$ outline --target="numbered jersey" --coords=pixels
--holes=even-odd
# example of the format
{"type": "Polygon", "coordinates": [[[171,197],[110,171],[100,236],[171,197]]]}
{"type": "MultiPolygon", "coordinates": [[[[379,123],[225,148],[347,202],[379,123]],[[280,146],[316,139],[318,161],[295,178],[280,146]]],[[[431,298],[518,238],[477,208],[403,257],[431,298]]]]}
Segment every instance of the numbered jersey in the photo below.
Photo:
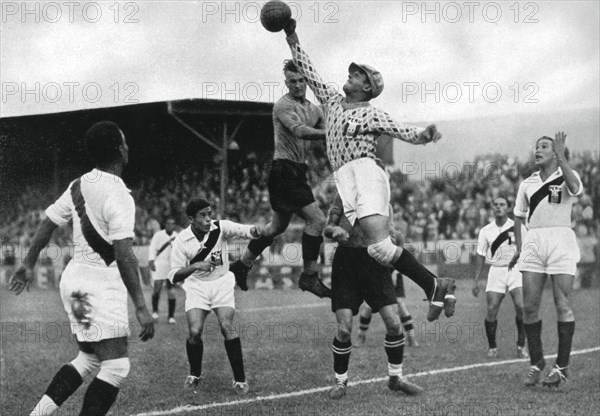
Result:
{"type": "Polygon", "coordinates": [[[577,172],[573,171],[579,183],[579,188],[577,194],[572,194],[566,185],[562,171],[559,167],[556,172],[551,175],[543,182],[538,171],[522,182],[519,188],[514,210],[514,215],[527,218],[527,228],[566,227],[571,228],[571,210],[576,196],[580,195],[583,191],[583,185],[577,172]]]}

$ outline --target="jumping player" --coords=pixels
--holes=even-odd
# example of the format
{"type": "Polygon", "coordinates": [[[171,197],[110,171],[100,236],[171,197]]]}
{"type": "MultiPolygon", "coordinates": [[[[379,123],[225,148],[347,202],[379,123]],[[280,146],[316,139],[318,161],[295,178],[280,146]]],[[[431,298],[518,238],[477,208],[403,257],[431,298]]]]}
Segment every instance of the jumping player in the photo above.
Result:
{"type": "MultiPolygon", "coordinates": [[[[388,358],[389,388],[394,391],[400,391],[410,395],[419,394],[423,389],[405,380],[402,371],[403,352],[405,342],[391,275],[391,269],[375,261],[367,251],[365,236],[358,223],[352,226],[344,215],[342,199],[337,195],[331,207],[327,226],[325,230],[325,236],[338,242],[332,265],[332,306],[338,325],[337,333],[333,341],[334,368],[336,384],[329,392],[329,398],[340,399],[346,394],[349,359],[352,347],[351,338],[353,315],[357,314],[361,304],[364,300],[375,313],[379,312],[386,327],[385,348],[388,358]]],[[[393,231],[393,226],[388,227],[393,231]]]]}
{"type": "Polygon", "coordinates": [[[59,199],[45,211],[47,216],[40,224],[26,258],[11,280],[10,289],[18,295],[32,283],[34,266],[41,251],[48,243],[55,229],[73,220],[73,240],[74,254],[63,273],[60,284],[60,294],[79,347],[79,356],[58,371],[31,415],[52,415],[78,388],[86,377],[99,368],[99,372],[89,385],[84,397],[80,415],[90,416],[105,415],[115,401],[119,390],[131,369],[127,352],[129,331],[127,293],[131,297],[141,329],[140,337],[143,342],[153,337],[155,325],[146,306],[138,274],[138,263],[132,248],[134,233],[135,211],[134,201],[120,176],[128,160],[128,148],[123,133],[115,123],[105,121],[94,124],[86,133],[86,149],[96,168],[71,183],[59,199]]]}
{"type": "Polygon", "coordinates": [[[557,387],[568,378],[567,370],[575,324],[575,320],[569,297],[572,291],[574,278],[580,256],[575,234],[571,227],[571,213],[575,197],[583,193],[583,185],[579,176],[568,164],[568,151],[565,146],[566,136],[565,132],[557,132],[554,139],[544,136],[537,140],[535,148],[535,163],[540,169],[520,184],[514,209],[515,219],[515,236],[517,249],[509,265],[511,269],[516,265],[522,251],[525,256],[519,264],[523,277],[524,323],[529,349],[531,367],[524,381],[525,385],[532,386],[538,383],[545,365],[541,339],[542,321],[539,315],[539,309],[545,283],[548,275],[551,277],[557,314],[558,338],[558,354],[555,364],[541,384],[557,387]],[[522,241],[521,226],[527,221],[528,230],[526,237],[522,241]]]}
{"type": "Polygon", "coordinates": [[[234,375],[233,388],[237,394],[246,394],[249,389],[244,370],[241,342],[233,323],[235,308],[234,289],[236,284],[234,274],[229,271],[228,246],[227,241],[231,238],[258,238],[262,231],[259,226],[237,224],[228,220],[217,221],[211,219],[211,207],[208,201],[201,199],[193,199],[188,204],[186,210],[191,225],[181,232],[174,241],[171,256],[171,267],[169,278],[173,284],[182,282],[186,295],[185,307],[189,330],[189,336],[186,342],[186,347],[190,368],[190,374],[186,379],[184,387],[196,390],[202,373],[203,346],[202,333],[205,320],[211,311],[215,312],[224,338],[225,347],[234,375]]]}
{"type": "Polygon", "coordinates": [[[152,305],[153,311],[152,315],[153,319],[158,320],[158,308],[161,290],[164,282],[166,282],[168,298],[168,324],[176,324],[174,317],[174,313],[176,305],[175,288],[168,279],[168,275],[170,270],[170,256],[173,242],[178,235],[175,231],[176,224],[174,218],[167,218],[165,222],[165,229],[154,234],[151,241],[149,251],[149,267],[152,273],[153,285],[152,305]]]}
{"type": "Polygon", "coordinates": [[[495,199],[493,204],[495,216],[495,220],[483,227],[479,233],[475,273],[472,293],[476,298],[479,293],[479,281],[484,266],[484,262],[490,265],[488,274],[486,290],[487,302],[487,314],[484,322],[489,348],[487,356],[492,359],[498,357],[498,353],[496,341],[497,319],[498,310],[507,290],[512,298],[516,314],[516,324],[518,337],[516,346],[517,357],[526,359],[528,355],[524,349],[525,341],[525,334],[523,324],[523,310],[522,277],[520,272],[516,269],[508,270],[508,265],[515,252],[514,221],[508,218],[508,202],[506,198],[500,197],[495,199]]]}
{"type": "Polygon", "coordinates": [[[236,276],[237,283],[242,290],[247,290],[247,275],[254,261],[265,249],[273,243],[273,239],[285,231],[294,213],[307,222],[302,237],[302,254],[304,265],[304,270],[300,277],[299,284],[300,289],[308,291],[322,298],[331,296],[330,289],[325,286],[319,278],[317,261],[323,239],[321,235],[325,226],[325,216],[317,204],[307,180],[306,149],[310,141],[325,139],[324,121],[321,109],[306,99],[306,80],[298,71],[293,61],[287,60],[284,64],[285,85],[290,91],[275,103],[273,111],[274,139],[274,156],[269,176],[268,187],[272,209],[272,220],[266,227],[264,236],[250,242],[241,259],[232,264],[232,270],[236,276]]]}
{"type": "Polygon", "coordinates": [[[299,71],[323,106],[326,120],[326,140],[328,157],[333,169],[336,186],[343,203],[344,213],[353,226],[357,220],[365,234],[369,255],[384,266],[391,266],[416,282],[424,291],[430,303],[427,320],[437,320],[443,308],[447,317],[453,315],[456,301],[454,296],[455,284],[453,279],[438,278],[425,268],[407,251],[392,243],[388,230],[388,207],[390,200],[390,187],[387,175],[375,162],[376,139],[383,134],[414,144],[423,144],[437,141],[442,137],[433,124],[425,129],[400,124],[384,112],[371,106],[369,101],[379,96],[383,89],[383,80],[381,74],[369,65],[350,64],[348,80],[343,87],[346,96],[337,93],[334,88],[324,83],[299,42],[295,29],[297,23],[291,18],[284,28],[294,61],[299,71]]]}

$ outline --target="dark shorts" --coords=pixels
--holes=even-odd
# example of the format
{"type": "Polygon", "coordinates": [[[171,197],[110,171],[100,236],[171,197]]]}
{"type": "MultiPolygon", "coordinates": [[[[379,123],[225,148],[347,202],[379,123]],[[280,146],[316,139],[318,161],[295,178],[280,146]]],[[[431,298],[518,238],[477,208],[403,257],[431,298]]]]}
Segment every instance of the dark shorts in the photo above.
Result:
{"type": "Polygon", "coordinates": [[[396,273],[396,275],[395,294],[397,298],[401,297],[404,298],[405,296],[405,292],[403,276],[401,273],[396,273]]]}
{"type": "Polygon", "coordinates": [[[354,316],[358,313],[360,306],[364,300],[371,307],[373,312],[377,313],[382,307],[397,303],[392,278],[392,269],[383,266],[376,262],[368,253],[367,248],[357,248],[338,246],[333,259],[332,268],[332,310],[351,309],[354,316]]]}
{"type": "Polygon", "coordinates": [[[312,190],[308,184],[306,174],[308,169],[307,165],[293,162],[289,160],[281,159],[275,159],[272,164],[268,182],[268,188],[271,206],[274,212],[295,212],[315,201],[312,190]]]}

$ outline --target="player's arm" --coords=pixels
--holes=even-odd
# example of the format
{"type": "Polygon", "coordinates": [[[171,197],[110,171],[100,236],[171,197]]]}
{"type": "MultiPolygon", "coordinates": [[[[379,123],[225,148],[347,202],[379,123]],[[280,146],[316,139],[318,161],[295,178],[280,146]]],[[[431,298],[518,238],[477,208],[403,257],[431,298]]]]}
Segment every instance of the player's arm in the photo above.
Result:
{"type": "Polygon", "coordinates": [[[39,226],[34,236],[27,254],[21,266],[14,273],[10,280],[9,289],[19,295],[26,288],[28,292],[33,279],[33,270],[41,251],[49,242],[55,229],[59,226],[48,218],[44,218],[39,226]]]}
{"type": "Polygon", "coordinates": [[[325,130],[323,129],[310,127],[303,122],[294,110],[293,106],[284,101],[280,101],[274,105],[274,116],[296,137],[305,140],[325,140],[325,130]]]}
{"type": "Polygon", "coordinates": [[[182,246],[183,243],[179,239],[175,239],[172,249],[170,259],[171,267],[168,278],[174,284],[182,282],[197,271],[212,271],[216,265],[211,261],[199,261],[188,265],[188,258],[182,246]]]}
{"type": "Polygon", "coordinates": [[[436,125],[430,125],[424,128],[408,125],[398,122],[385,112],[374,107],[368,121],[368,127],[370,131],[396,138],[411,144],[426,144],[432,142],[436,142],[441,139],[442,135],[437,130],[436,125]]]}
{"type": "Polygon", "coordinates": [[[149,249],[148,264],[149,268],[153,271],[156,271],[155,262],[157,251],[158,251],[157,246],[158,245],[157,238],[158,233],[155,233],[152,238],[151,241],[149,249]]]}
{"type": "Polygon", "coordinates": [[[476,255],[477,254],[475,261],[475,268],[474,281],[472,290],[473,296],[477,297],[479,293],[479,281],[485,262],[485,257],[487,252],[488,246],[488,242],[485,237],[483,229],[479,231],[478,239],[476,255]]]}
{"type": "Polygon", "coordinates": [[[228,220],[220,220],[221,231],[226,239],[234,237],[249,239],[255,239],[263,235],[264,231],[264,226],[259,224],[251,225],[242,224],[233,222],[228,220]]]}
{"type": "Polygon", "coordinates": [[[570,166],[566,157],[565,150],[566,152],[565,145],[567,135],[563,132],[559,132],[555,134],[554,151],[557,158],[557,161],[562,171],[566,186],[569,192],[573,196],[580,195],[583,191],[583,186],[581,180],[575,172],[570,166]]]}
{"type": "Polygon", "coordinates": [[[340,221],[342,217],[343,213],[343,206],[340,195],[337,195],[333,202],[329,212],[328,221],[326,227],[324,231],[324,236],[335,241],[344,241],[348,239],[349,235],[347,231],[343,228],[339,226],[340,221]]]}
{"type": "Polygon", "coordinates": [[[152,338],[154,334],[154,325],[153,320],[147,308],[144,297],[138,273],[138,261],[133,251],[133,242],[132,238],[126,238],[119,240],[114,240],[113,243],[115,258],[122,280],[133,302],[135,310],[136,316],[141,326],[140,340],[146,341],[152,338]]]}
{"type": "Polygon", "coordinates": [[[296,21],[293,19],[290,20],[284,29],[287,37],[286,39],[291,50],[293,60],[299,71],[305,78],[309,86],[319,101],[324,104],[332,98],[338,95],[334,87],[332,86],[327,86],[323,81],[321,77],[315,69],[307,54],[300,45],[298,37],[295,30],[296,28],[296,21]]]}
{"type": "Polygon", "coordinates": [[[522,228],[525,222],[525,217],[517,216],[515,213],[514,224],[515,248],[515,253],[509,264],[507,269],[512,270],[518,261],[522,248],[522,228]]]}

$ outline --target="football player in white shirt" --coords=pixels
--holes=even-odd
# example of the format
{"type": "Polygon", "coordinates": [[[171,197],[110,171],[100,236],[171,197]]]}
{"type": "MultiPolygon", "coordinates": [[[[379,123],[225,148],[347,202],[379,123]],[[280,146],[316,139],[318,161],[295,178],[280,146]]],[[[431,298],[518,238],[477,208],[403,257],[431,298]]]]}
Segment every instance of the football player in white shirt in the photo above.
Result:
{"type": "Polygon", "coordinates": [[[168,278],[174,283],[182,282],[186,295],[185,307],[189,330],[189,336],[186,342],[186,349],[190,366],[190,374],[186,379],[184,387],[196,390],[202,373],[203,346],[202,333],[205,320],[212,310],[214,311],[225,339],[225,347],[234,375],[233,387],[237,394],[247,394],[249,387],[245,377],[241,342],[233,323],[235,308],[234,290],[236,283],[234,273],[229,270],[228,247],[227,240],[235,237],[253,239],[262,236],[263,228],[257,225],[244,225],[225,220],[217,221],[211,218],[212,211],[208,200],[196,199],[189,202],[186,208],[186,214],[192,224],[181,232],[174,241],[171,256],[171,268],[168,278]]]}
{"type": "Polygon", "coordinates": [[[170,269],[170,258],[173,242],[178,235],[175,231],[176,223],[174,219],[170,217],[165,220],[164,230],[159,231],[153,235],[150,245],[148,265],[152,273],[153,284],[152,307],[153,311],[152,316],[156,321],[159,317],[158,310],[160,295],[163,286],[163,282],[166,282],[168,298],[168,324],[175,324],[174,313],[176,305],[176,295],[175,286],[168,280],[168,276],[170,269]]]}
{"type": "Polygon", "coordinates": [[[523,312],[522,279],[521,274],[517,269],[508,270],[508,265],[515,252],[514,229],[514,222],[507,215],[509,206],[507,198],[499,197],[493,201],[495,220],[483,227],[479,233],[475,273],[472,293],[476,298],[479,293],[479,280],[484,267],[484,262],[490,265],[488,273],[486,290],[487,304],[487,313],[484,322],[489,348],[487,356],[495,359],[498,355],[496,340],[497,316],[500,305],[507,291],[509,292],[512,298],[516,314],[517,338],[517,356],[522,359],[527,357],[524,347],[525,343],[525,337],[523,325],[523,312]]]}
{"type": "Polygon", "coordinates": [[[525,385],[532,386],[538,383],[545,365],[541,339],[542,321],[539,315],[539,309],[545,283],[548,275],[551,277],[557,314],[558,338],[558,354],[555,364],[541,384],[556,387],[567,380],[567,370],[575,324],[574,316],[569,298],[573,288],[574,277],[580,256],[575,234],[571,227],[571,212],[575,198],[583,192],[583,186],[578,174],[568,164],[568,152],[565,146],[566,136],[565,132],[558,132],[554,139],[545,136],[537,140],[535,148],[535,163],[540,169],[520,184],[514,209],[515,219],[515,235],[517,250],[508,267],[513,268],[523,253],[518,266],[523,274],[524,323],[529,349],[531,367],[524,381],[525,385]],[[521,226],[527,221],[528,230],[526,237],[522,241],[521,226]]]}
{"type": "Polygon", "coordinates": [[[18,295],[33,282],[33,270],[41,250],[46,246],[57,227],[73,221],[73,258],[66,267],[60,283],[60,291],[63,304],[71,323],[71,329],[77,337],[79,352],[77,357],[58,371],[31,415],[53,415],[61,404],[79,388],[85,378],[100,369],[86,390],[80,415],[88,416],[105,415],[115,401],[121,386],[129,372],[130,366],[127,352],[129,331],[127,293],[131,297],[141,329],[140,338],[145,341],[153,337],[154,327],[152,318],[146,306],[138,274],[138,263],[132,248],[134,233],[135,211],[134,201],[120,176],[128,160],[128,148],[123,133],[115,123],[106,121],[94,124],[86,133],[86,150],[97,168],[72,182],[60,198],[46,210],[46,217],[39,226],[23,264],[11,279],[10,289],[18,295]]]}

